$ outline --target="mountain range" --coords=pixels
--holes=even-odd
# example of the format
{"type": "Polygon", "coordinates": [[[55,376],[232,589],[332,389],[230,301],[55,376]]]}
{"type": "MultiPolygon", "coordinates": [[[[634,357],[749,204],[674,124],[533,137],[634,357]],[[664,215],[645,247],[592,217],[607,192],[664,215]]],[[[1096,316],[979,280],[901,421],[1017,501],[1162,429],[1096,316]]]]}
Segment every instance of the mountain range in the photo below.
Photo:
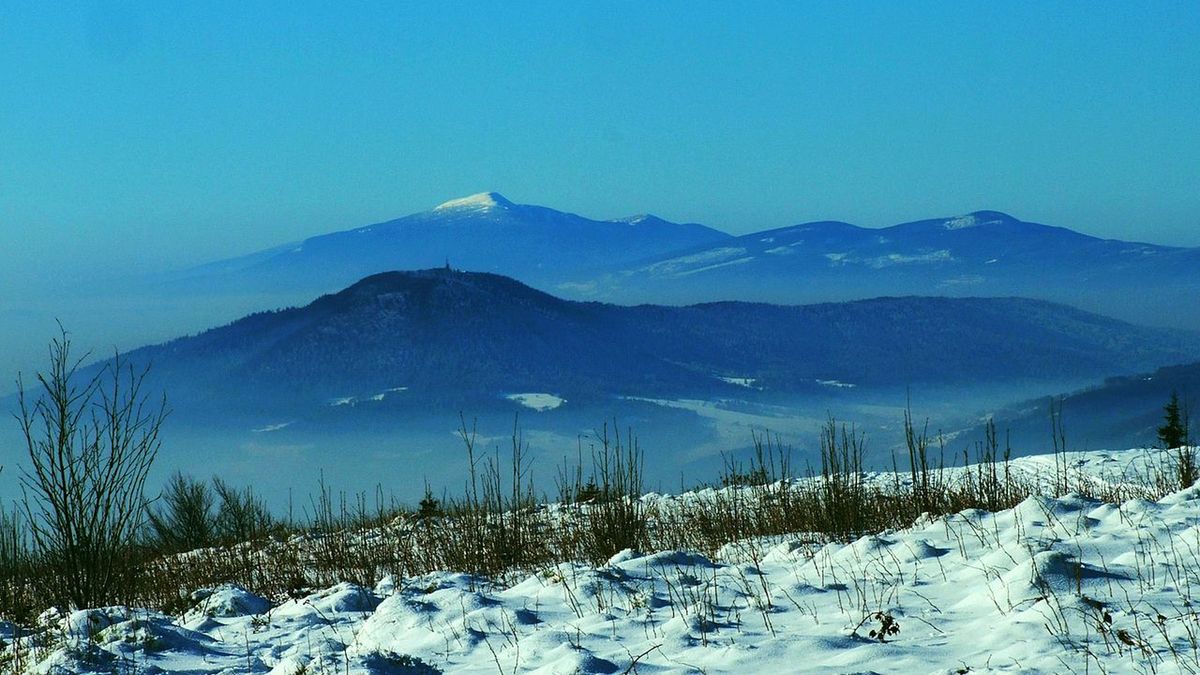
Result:
{"type": "Polygon", "coordinates": [[[966,296],[1016,296],[1046,299],[1145,323],[1196,325],[1197,318],[1180,316],[1175,309],[1200,293],[1200,250],[1096,238],[1069,229],[1022,221],[1000,212],[982,211],[958,217],[917,221],[879,229],[864,228],[841,222],[817,222],[752,234],[659,257],[591,281],[590,289],[599,296],[663,302],[690,301],[706,289],[740,299],[777,302],[810,302],[898,294],[966,296]]]}
{"type": "Polygon", "coordinates": [[[515,204],[497,193],[484,193],[446,202],[432,210],[373,225],[325,235],[173,274],[168,286],[208,294],[225,291],[274,295],[289,300],[336,290],[377,272],[451,265],[455,267],[503,274],[563,297],[619,303],[692,304],[726,299],[791,304],[863,299],[885,295],[1014,296],[1044,299],[1148,325],[1200,328],[1200,313],[1178,312],[1179,307],[1200,294],[1200,248],[1182,248],[1098,238],[1060,227],[1028,222],[990,210],[912,222],[876,229],[832,221],[813,222],[737,236],[698,224],[676,224],[651,215],[598,221],[540,206],[515,204]]]}
{"type": "Polygon", "coordinates": [[[349,401],[404,401],[437,410],[502,401],[508,395],[534,391],[578,402],[626,396],[676,398],[765,397],[795,395],[831,387],[885,387],[1027,381],[1053,382],[1103,377],[1200,357],[1200,337],[1188,332],[1141,327],[1043,301],[1014,298],[943,298],[903,297],[796,306],[725,302],[680,307],[645,305],[631,307],[560,299],[501,275],[438,269],[377,274],[302,307],[255,314],[216,329],[128,353],[130,361],[148,364],[177,405],[300,413],[349,401]]]}

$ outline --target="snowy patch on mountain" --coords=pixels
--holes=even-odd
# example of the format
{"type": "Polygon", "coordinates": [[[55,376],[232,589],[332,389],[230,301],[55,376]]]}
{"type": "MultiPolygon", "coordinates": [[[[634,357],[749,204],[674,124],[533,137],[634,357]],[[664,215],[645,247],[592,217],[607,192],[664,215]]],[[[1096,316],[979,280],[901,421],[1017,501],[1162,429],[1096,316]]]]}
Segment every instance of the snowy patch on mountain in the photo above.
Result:
{"type": "Polygon", "coordinates": [[[719,376],[718,379],[727,383],[746,388],[756,388],[756,378],[719,376]]]}
{"type": "Polygon", "coordinates": [[[681,256],[658,262],[642,268],[638,271],[657,275],[670,276],[696,271],[710,267],[714,264],[746,256],[747,249],[740,247],[720,247],[689,255],[681,256]]]}
{"type": "Polygon", "coordinates": [[[950,262],[955,260],[949,250],[944,249],[922,253],[908,254],[894,253],[867,259],[862,262],[873,268],[878,269],[900,265],[927,264],[950,262]]]}
{"type": "Polygon", "coordinates": [[[495,192],[485,192],[447,201],[435,207],[435,211],[459,210],[474,211],[484,211],[499,208],[507,208],[514,205],[501,195],[495,192]]]}
{"type": "Polygon", "coordinates": [[[382,392],[363,396],[350,396],[334,398],[327,403],[331,407],[355,406],[363,402],[380,402],[386,399],[389,395],[399,393],[406,392],[408,387],[401,386],[386,389],[382,392]]]}
{"type": "Polygon", "coordinates": [[[965,215],[947,220],[943,224],[944,229],[951,230],[956,230],[976,227],[980,224],[978,219],[973,215],[965,215]]]}
{"type": "Polygon", "coordinates": [[[504,398],[515,402],[525,407],[539,412],[543,412],[556,409],[566,403],[566,399],[547,393],[518,393],[516,394],[509,394],[504,398]]]}
{"type": "Polygon", "coordinates": [[[830,261],[830,266],[838,266],[850,264],[861,264],[876,269],[905,265],[931,264],[957,261],[948,249],[915,253],[893,253],[867,258],[856,257],[844,252],[835,252],[823,254],[825,258],[830,261]]]}
{"type": "Polygon", "coordinates": [[[825,380],[819,379],[815,381],[819,384],[827,387],[843,389],[850,389],[858,386],[855,384],[842,382],[835,379],[829,379],[825,380]]]}
{"type": "Polygon", "coordinates": [[[989,219],[982,219],[976,214],[968,214],[946,220],[941,227],[947,230],[958,230],[996,224],[1004,221],[995,218],[989,219]]]}
{"type": "Polygon", "coordinates": [[[745,264],[756,259],[748,253],[747,249],[740,247],[722,247],[694,254],[678,257],[658,262],[642,268],[636,271],[654,275],[680,278],[727,266],[745,264]]]}
{"type": "Polygon", "coordinates": [[[751,262],[756,259],[752,256],[747,256],[741,258],[696,268],[680,272],[674,276],[683,277],[734,265],[739,265],[751,262]]]}

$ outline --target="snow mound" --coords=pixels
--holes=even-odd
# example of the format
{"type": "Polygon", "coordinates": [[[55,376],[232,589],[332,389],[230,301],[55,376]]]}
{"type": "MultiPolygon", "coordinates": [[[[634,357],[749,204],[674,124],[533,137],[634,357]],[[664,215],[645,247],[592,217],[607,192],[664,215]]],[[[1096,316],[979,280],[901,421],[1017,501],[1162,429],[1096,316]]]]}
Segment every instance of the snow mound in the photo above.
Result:
{"type": "Polygon", "coordinates": [[[201,589],[192,594],[191,599],[194,604],[184,615],[185,621],[194,621],[205,618],[224,618],[256,615],[264,613],[270,609],[270,602],[236,585],[230,584],[211,589],[201,589]]]}

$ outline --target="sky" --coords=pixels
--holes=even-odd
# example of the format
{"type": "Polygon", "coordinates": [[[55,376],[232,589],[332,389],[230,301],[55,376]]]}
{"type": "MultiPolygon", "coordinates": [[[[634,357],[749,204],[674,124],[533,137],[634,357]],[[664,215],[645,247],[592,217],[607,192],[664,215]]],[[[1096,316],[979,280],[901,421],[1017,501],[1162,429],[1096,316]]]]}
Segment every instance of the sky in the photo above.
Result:
{"type": "Polygon", "coordinates": [[[0,2],[0,285],[15,288],[20,280],[109,269],[171,269],[421,211],[452,197],[493,189],[512,199],[603,218],[647,212],[739,233],[819,219],[839,219],[870,227],[989,208],[1102,236],[1200,246],[1200,4],[1195,2],[913,3],[624,2],[310,3],[0,2]]]}

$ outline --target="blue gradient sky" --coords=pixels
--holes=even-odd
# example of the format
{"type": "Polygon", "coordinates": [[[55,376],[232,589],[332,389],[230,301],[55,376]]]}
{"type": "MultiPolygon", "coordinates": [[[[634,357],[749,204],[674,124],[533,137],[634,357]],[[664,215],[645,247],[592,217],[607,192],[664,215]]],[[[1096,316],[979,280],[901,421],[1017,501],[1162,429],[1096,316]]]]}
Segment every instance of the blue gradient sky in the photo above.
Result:
{"type": "Polygon", "coordinates": [[[141,260],[148,269],[185,265],[422,210],[450,197],[486,190],[595,217],[613,217],[646,211],[741,232],[827,217],[872,226],[986,208],[1107,236],[1200,246],[1200,3],[783,3],[639,2],[580,5],[559,2],[363,4],[245,3],[65,3],[60,7],[0,1],[0,284],[51,267],[75,269],[141,260]]]}

